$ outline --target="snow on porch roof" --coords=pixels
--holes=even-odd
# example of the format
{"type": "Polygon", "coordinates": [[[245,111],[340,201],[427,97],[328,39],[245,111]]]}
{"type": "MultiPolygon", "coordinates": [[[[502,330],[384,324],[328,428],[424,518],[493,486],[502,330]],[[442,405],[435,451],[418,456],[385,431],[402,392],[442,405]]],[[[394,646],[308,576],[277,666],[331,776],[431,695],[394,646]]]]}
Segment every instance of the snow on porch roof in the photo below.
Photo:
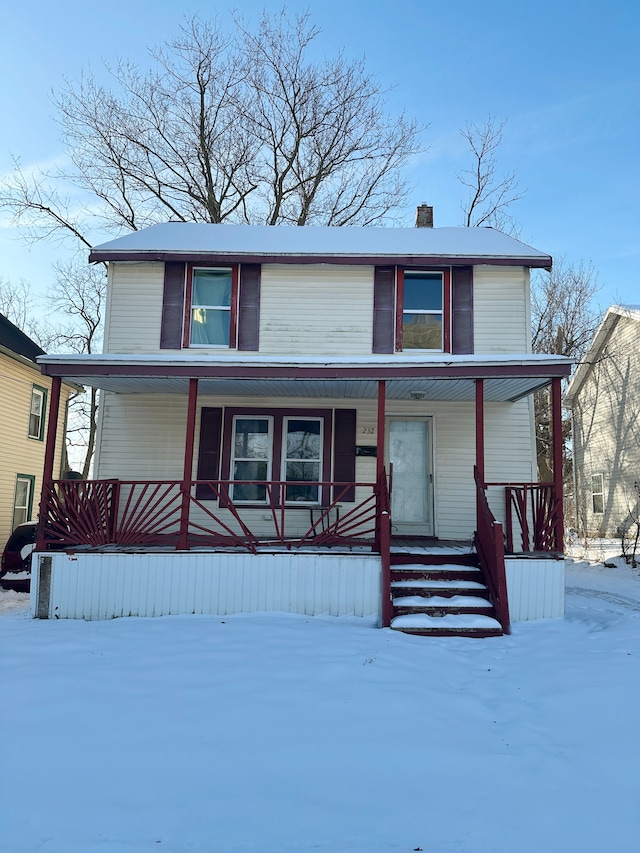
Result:
{"type": "Polygon", "coordinates": [[[569,374],[572,360],[559,356],[527,354],[454,356],[449,354],[433,355],[423,359],[412,356],[346,358],[265,356],[234,354],[234,358],[178,353],[149,355],[101,354],[83,355],[64,354],[43,356],[37,359],[45,375],[63,377],[85,385],[119,393],[186,394],[190,378],[199,378],[200,393],[215,395],[321,397],[372,399],[378,394],[378,380],[386,380],[388,399],[416,399],[468,401],[475,399],[475,379],[485,379],[485,400],[492,402],[516,400],[547,384],[555,377],[564,377],[569,374]]]}
{"type": "Polygon", "coordinates": [[[170,222],[149,227],[94,247],[90,254],[90,261],[129,260],[183,260],[195,256],[251,258],[256,259],[336,262],[340,259],[363,262],[405,259],[433,259],[472,263],[511,263],[528,266],[550,268],[552,261],[550,256],[492,228],[405,228],[359,227],[242,225],[170,222]]]}

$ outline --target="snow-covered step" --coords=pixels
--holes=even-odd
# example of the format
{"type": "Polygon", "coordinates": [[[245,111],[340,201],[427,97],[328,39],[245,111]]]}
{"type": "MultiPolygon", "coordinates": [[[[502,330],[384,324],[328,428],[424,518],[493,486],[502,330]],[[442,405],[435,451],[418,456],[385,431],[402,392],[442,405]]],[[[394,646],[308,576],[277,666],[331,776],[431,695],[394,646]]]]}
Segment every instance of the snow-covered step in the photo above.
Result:
{"type": "Polygon", "coordinates": [[[486,590],[486,586],[480,582],[464,579],[449,579],[445,580],[423,579],[417,578],[414,580],[400,580],[391,582],[392,589],[420,588],[423,589],[470,589],[486,590]]]}
{"type": "Polygon", "coordinates": [[[428,565],[416,563],[417,564],[401,564],[392,566],[390,570],[398,572],[427,572],[431,573],[452,572],[460,572],[481,574],[481,570],[475,566],[456,564],[452,563],[434,564],[428,564],[428,565]]]}
{"type": "Polygon", "coordinates": [[[494,618],[480,614],[447,614],[443,616],[431,616],[427,614],[413,614],[397,616],[391,622],[391,628],[402,632],[419,634],[464,635],[482,637],[503,635],[500,623],[494,618]]]}
{"type": "Polygon", "coordinates": [[[427,597],[423,596],[403,596],[393,599],[393,605],[396,607],[406,608],[410,607],[469,608],[493,609],[490,601],[478,596],[473,596],[455,595],[448,597],[435,595],[427,597]]]}

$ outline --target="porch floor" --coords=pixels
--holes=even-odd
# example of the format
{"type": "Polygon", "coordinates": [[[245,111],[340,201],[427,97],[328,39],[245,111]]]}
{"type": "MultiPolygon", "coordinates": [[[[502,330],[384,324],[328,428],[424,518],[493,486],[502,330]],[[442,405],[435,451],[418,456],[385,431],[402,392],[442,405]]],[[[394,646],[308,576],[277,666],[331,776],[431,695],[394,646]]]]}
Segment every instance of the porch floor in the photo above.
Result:
{"type": "MultiPolygon", "coordinates": [[[[440,556],[457,556],[474,554],[475,550],[472,541],[437,540],[413,537],[391,537],[391,553],[440,556]]],[[[266,554],[287,553],[313,553],[330,555],[349,554],[367,555],[373,552],[373,540],[370,545],[342,545],[338,543],[328,546],[321,546],[310,544],[288,548],[284,545],[275,546],[270,543],[256,546],[258,553],[266,554]]],[[[109,544],[98,546],[78,546],[60,549],[69,553],[165,553],[181,553],[173,547],[158,545],[139,545],[109,544]]],[[[247,549],[239,546],[214,546],[192,545],[187,553],[245,553],[247,549]]]]}

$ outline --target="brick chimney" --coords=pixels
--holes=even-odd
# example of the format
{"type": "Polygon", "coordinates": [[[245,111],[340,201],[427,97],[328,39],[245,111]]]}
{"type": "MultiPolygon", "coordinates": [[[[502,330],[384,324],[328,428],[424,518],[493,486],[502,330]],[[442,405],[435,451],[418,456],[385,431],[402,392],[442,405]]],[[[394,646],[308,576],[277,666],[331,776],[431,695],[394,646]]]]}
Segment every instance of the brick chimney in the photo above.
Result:
{"type": "Polygon", "coordinates": [[[416,210],[416,216],[415,227],[424,227],[433,228],[433,207],[425,204],[420,204],[416,210]]]}

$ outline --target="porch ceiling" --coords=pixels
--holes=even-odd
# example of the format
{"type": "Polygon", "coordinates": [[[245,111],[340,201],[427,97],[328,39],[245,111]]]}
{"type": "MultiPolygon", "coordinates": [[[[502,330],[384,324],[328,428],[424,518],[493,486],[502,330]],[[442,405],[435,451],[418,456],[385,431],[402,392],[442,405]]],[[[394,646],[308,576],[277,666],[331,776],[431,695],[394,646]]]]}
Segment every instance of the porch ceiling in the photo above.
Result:
{"type": "Polygon", "coordinates": [[[44,374],[120,394],[160,394],[187,395],[190,378],[199,378],[198,394],[215,396],[280,397],[375,399],[378,392],[378,380],[386,380],[386,399],[467,402],[475,400],[475,379],[485,379],[484,396],[487,402],[515,401],[546,385],[555,377],[569,375],[572,361],[558,357],[526,355],[519,356],[432,356],[427,359],[403,356],[381,359],[332,360],[309,358],[294,362],[290,359],[237,355],[233,359],[189,358],[174,355],[142,358],[134,356],[42,356],[39,360],[44,374]]]}

